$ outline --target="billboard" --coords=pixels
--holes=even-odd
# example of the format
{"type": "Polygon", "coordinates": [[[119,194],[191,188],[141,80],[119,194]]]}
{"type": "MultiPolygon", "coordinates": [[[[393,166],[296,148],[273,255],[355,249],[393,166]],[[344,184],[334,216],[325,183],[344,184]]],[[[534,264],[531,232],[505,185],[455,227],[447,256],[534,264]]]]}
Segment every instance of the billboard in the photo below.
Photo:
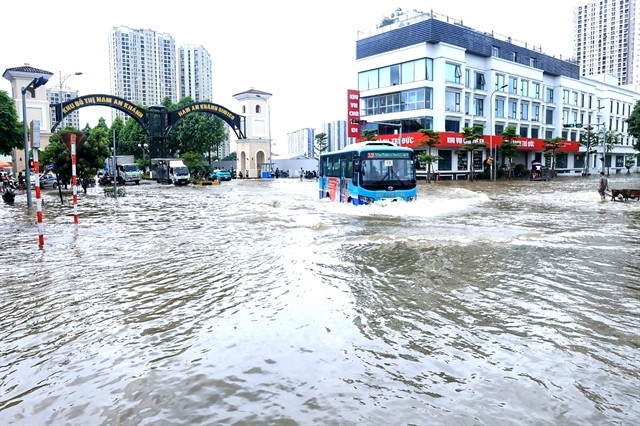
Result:
{"type": "Polygon", "coordinates": [[[347,111],[348,115],[347,120],[347,128],[348,132],[347,136],[356,138],[360,137],[361,130],[360,127],[360,95],[358,90],[348,89],[348,100],[347,111]]]}

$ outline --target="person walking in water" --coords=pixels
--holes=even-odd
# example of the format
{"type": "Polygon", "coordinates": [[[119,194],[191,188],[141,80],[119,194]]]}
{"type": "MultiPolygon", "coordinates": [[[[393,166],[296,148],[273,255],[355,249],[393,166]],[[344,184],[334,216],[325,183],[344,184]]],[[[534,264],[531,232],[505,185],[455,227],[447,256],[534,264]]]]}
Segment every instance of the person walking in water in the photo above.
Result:
{"type": "Polygon", "coordinates": [[[605,200],[605,190],[609,190],[608,179],[609,178],[605,177],[604,172],[600,172],[600,177],[598,187],[598,191],[601,197],[601,200],[605,200]]]}
{"type": "Polygon", "coordinates": [[[303,179],[304,174],[304,170],[301,166],[300,173],[300,181],[304,180],[303,179]]]}

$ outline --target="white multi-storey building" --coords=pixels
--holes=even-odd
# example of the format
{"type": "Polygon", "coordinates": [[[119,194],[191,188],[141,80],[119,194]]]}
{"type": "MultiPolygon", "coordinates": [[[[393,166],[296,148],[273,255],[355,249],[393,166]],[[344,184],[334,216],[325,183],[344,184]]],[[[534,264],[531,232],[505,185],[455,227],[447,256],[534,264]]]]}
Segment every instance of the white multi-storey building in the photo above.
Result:
{"type": "Polygon", "coordinates": [[[315,138],[315,130],[310,128],[304,128],[287,134],[287,155],[303,155],[309,157],[313,157],[315,138]]]}
{"type": "Polygon", "coordinates": [[[196,102],[211,101],[212,97],[212,65],[211,56],[203,46],[190,44],[180,47],[178,53],[178,64],[179,68],[178,72],[179,84],[179,99],[189,96],[196,102]]]}
{"type": "Polygon", "coordinates": [[[345,119],[341,121],[335,121],[327,123],[322,123],[322,132],[327,135],[327,152],[337,151],[341,149],[350,143],[350,142],[347,136],[347,123],[345,119]]]}
{"type": "Polygon", "coordinates": [[[493,153],[501,142],[501,134],[507,126],[514,126],[518,135],[519,157],[514,160],[527,166],[534,161],[548,162],[549,158],[545,153],[545,140],[560,137],[565,143],[557,154],[555,167],[560,174],[571,175],[597,171],[601,168],[602,147],[598,146],[598,152],[586,155],[584,147],[579,144],[580,135],[589,123],[595,131],[614,131],[620,137],[613,151],[606,149],[605,157],[612,173],[626,171],[623,164],[630,159],[635,160],[632,137],[627,133],[628,127],[626,121],[639,98],[640,94],[611,82],[604,76],[589,79],[580,77],[579,66],[575,63],[561,60],[496,37],[464,26],[439,20],[434,14],[426,14],[399,21],[361,36],[356,45],[356,54],[362,118],[368,122],[366,128],[378,131],[379,138],[398,141],[398,125],[402,131],[401,144],[420,150],[421,129],[431,129],[440,132],[440,142],[431,152],[441,157],[435,169],[453,179],[467,174],[472,166],[477,171],[483,170],[483,160],[493,153]],[[472,159],[462,148],[464,127],[483,126],[487,151],[474,151],[472,159]]]}
{"type": "MultiPolygon", "coordinates": [[[[157,32],[149,29],[134,29],[127,27],[114,27],[111,31],[109,41],[109,58],[111,94],[126,99],[136,105],[149,106],[161,104],[166,96],[174,103],[178,101],[178,96],[176,72],[176,48],[174,40],[170,34],[157,32]]],[[[114,110],[113,114],[125,117],[124,113],[114,110]]]]}
{"type": "Polygon", "coordinates": [[[583,4],[574,8],[574,56],[580,64],[580,75],[585,76],[604,74],[610,74],[618,77],[618,85],[626,85],[640,82],[640,53],[636,41],[640,35],[640,11],[637,7],[637,0],[585,0],[583,4]]]}
{"type": "MultiPolygon", "coordinates": [[[[67,87],[62,87],[55,88],[46,88],[46,93],[47,99],[50,104],[56,104],[61,102],[65,102],[78,97],[78,90],[73,90],[67,87]]],[[[64,115],[61,123],[57,127],[58,130],[67,126],[71,126],[80,129],[79,110],[74,110],[67,115],[64,115]]],[[[51,123],[56,123],[56,118],[55,111],[52,107],[51,112],[51,123]]]]}

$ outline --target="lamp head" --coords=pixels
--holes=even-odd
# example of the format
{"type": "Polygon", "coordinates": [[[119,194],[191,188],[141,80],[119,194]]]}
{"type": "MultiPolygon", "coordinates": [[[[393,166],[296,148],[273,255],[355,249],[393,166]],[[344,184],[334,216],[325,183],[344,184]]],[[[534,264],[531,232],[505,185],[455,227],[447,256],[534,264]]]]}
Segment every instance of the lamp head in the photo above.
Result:
{"type": "Polygon", "coordinates": [[[41,77],[36,78],[33,80],[31,85],[34,89],[41,86],[45,85],[48,81],[48,77],[41,76],[41,77]]]}

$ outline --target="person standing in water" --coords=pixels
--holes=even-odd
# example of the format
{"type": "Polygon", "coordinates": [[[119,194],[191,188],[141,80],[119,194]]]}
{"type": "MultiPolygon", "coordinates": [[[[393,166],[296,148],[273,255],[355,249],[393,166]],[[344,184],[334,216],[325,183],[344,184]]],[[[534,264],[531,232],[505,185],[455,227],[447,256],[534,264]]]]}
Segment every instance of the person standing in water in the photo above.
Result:
{"type": "Polygon", "coordinates": [[[598,187],[598,191],[601,197],[601,200],[605,200],[605,191],[609,190],[608,179],[609,178],[605,177],[604,172],[600,172],[600,177],[598,187]]]}

